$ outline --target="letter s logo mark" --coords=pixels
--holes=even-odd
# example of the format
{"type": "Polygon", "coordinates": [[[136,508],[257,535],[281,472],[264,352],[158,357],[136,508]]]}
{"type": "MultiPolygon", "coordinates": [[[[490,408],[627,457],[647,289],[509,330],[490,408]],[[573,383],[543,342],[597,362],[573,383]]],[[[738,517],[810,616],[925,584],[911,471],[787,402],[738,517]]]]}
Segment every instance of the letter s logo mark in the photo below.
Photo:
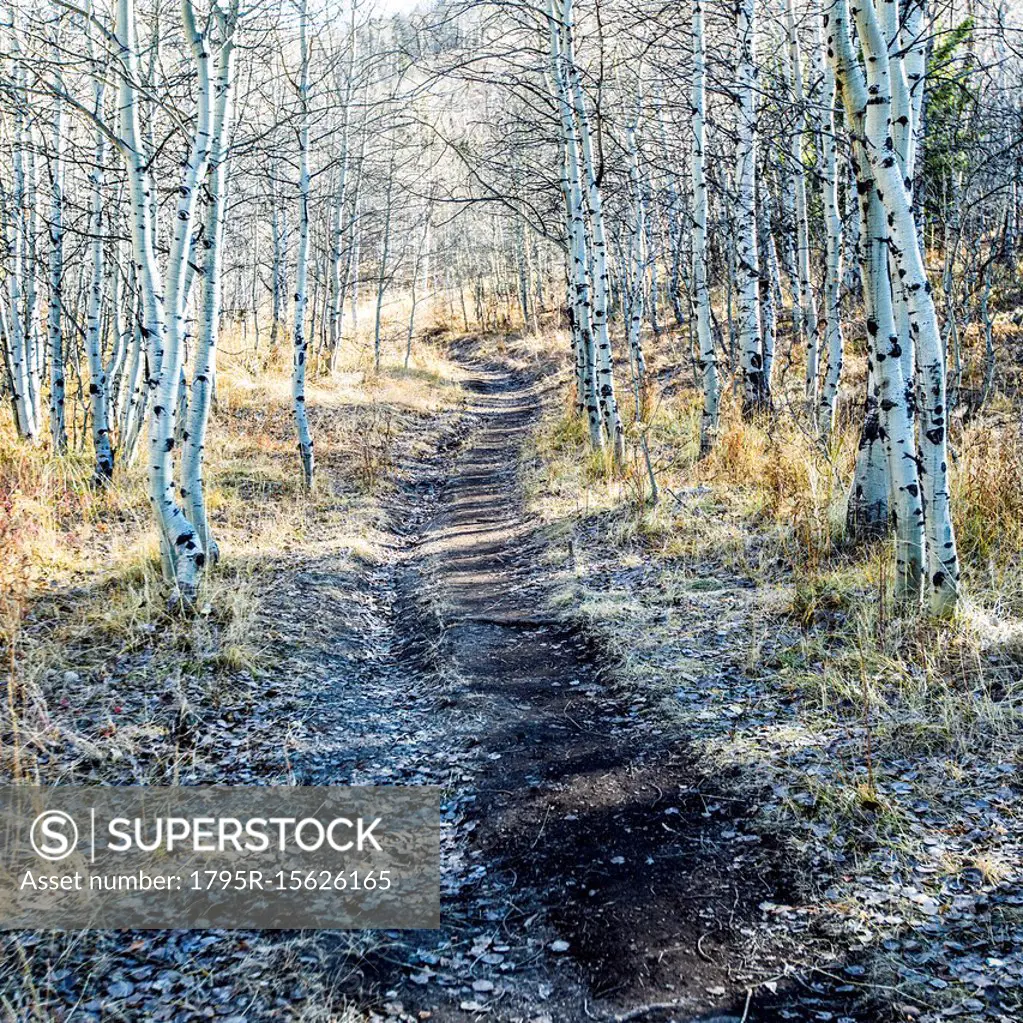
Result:
{"type": "Polygon", "coordinates": [[[79,836],[76,823],[67,813],[57,810],[48,810],[37,816],[33,822],[30,833],[30,843],[36,854],[46,860],[53,862],[66,858],[77,847],[79,836]]]}

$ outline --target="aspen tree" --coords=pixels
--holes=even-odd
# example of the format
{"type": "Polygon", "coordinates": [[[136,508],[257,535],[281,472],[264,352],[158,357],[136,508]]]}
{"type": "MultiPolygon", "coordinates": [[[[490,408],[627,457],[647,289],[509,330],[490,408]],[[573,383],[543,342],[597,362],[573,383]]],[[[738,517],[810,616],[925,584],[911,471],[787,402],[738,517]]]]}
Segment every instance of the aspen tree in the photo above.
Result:
{"type": "Polygon", "coordinates": [[[28,117],[25,157],[23,232],[21,238],[23,250],[21,267],[23,275],[22,291],[24,298],[24,331],[30,400],[33,408],[37,430],[41,429],[42,409],[42,387],[47,351],[40,332],[38,273],[39,263],[38,244],[39,234],[39,167],[35,117],[28,117]]]}
{"type": "Polygon", "coordinates": [[[581,397],[586,409],[591,448],[601,451],[605,445],[599,400],[590,293],[589,255],[587,250],[582,178],[579,149],[572,104],[563,62],[562,37],[563,27],[556,4],[557,0],[549,0],[548,17],[551,53],[551,72],[555,87],[566,173],[563,179],[569,242],[570,281],[573,293],[573,324],[578,336],[578,357],[582,364],[576,371],[583,376],[583,391],[581,397]]]}
{"type": "Polygon", "coordinates": [[[627,258],[624,262],[625,278],[627,336],[634,373],[637,416],[640,410],[640,399],[646,368],[641,339],[643,316],[643,300],[646,277],[646,203],[640,174],[637,132],[642,102],[638,95],[635,116],[626,126],[625,142],[628,164],[632,210],[632,217],[628,228],[629,236],[629,250],[627,258]]]}
{"type": "Polygon", "coordinates": [[[28,232],[26,210],[27,206],[25,164],[28,145],[28,129],[26,123],[27,96],[24,64],[20,41],[21,25],[17,8],[12,7],[11,28],[9,34],[11,61],[11,89],[14,108],[11,157],[12,185],[9,201],[3,202],[3,231],[8,260],[6,280],[8,302],[3,324],[9,378],[11,382],[16,426],[20,437],[28,441],[36,441],[39,435],[39,408],[33,378],[35,371],[35,354],[24,286],[26,274],[32,275],[26,236],[28,232]]]}
{"type": "MultiPolygon", "coordinates": [[[[175,500],[171,455],[175,442],[175,425],[183,360],[182,322],[174,315],[171,329],[164,302],[165,293],[175,314],[182,309],[183,295],[159,275],[155,252],[154,223],[154,187],[140,132],[138,47],[133,0],[118,0],[116,26],[117,58],[121,66],[118,101],[120,128],[118,140],[127,164],[132,207],[132,236],[136,278],[141,293],[142,319],[149,376],[147,385],[152,395],[149,436],[149,475],[150,497],[159,528],[162,561],[166,579],[173,584],[172,600],[193,601],[206,557],[194,529],[175,500]]],[[[199,74],[200,89],[195,135],[183,175],[178,204],[178,219],[190,226],[195,199],[196,178],[208,144],[208,73],[204,69],[208,60],[189,0],[182,0],[182,21],[199,74]]],[[[172,248],[167,280],[182,281],[180,261],[187,256],[190,239],[186,228],[178,228],[172,248]]]]}
{"type": "Polygon", "coordinates": [[[789,154],[790,171],[794,194],[796,251],[796,269],[798,285],[798,313],[801,333],[807,344],[805,385],[808,408],[814,410],[818,401],[819,351],[817,312],[811,277],[809,227],[805,166],[803,160],[803,137],[806,127],[805,101],[801,52],[795,19],[794,0],[785,0],[787,44],[786,68],[794,101],[795,121],[790,137],[789,154]]]}
{"type": "MultiPolygon", "coordinates": [[[[866,157],[871,169],[875,191],[890,224],[892,264],[903,293],[921,379],[920,393],[923,403],[918,438],[925,511],[924,524],[926,547],[926,604],[933,614],[944,615],[953,612],[958,597],[959,564],[950,506],[945,365],[935,307],[921,252],[912,204],[912,178],[903,176],[894,143],[891,88],[892,74],[887,41],[873,0],[864,0],[856,9],[856,25],[865,60],[865,83],[869,99],[863,116],[866,157]]],[[[901,108],[901,116],[912,117],[909,104],[901,108]]],[[[911,122],[906,139],[914,137],[911,122]]],[[[901,68],[901,57],[893,62],[901,68]]]]}
{"type": "Polygon", "coordinates": [[[228,153],[233,121],[234,97],[233,93],[234,33],[238,15],[236,0],[228,13],[216,8],[215,19],[221,37],[217,55],[209,163],[209,202],[204,235],[205,258],[202,273],[200,304],[200,327],[194,368],[182,466],[182,492],[188,517],[196,529],[201,544],[211,565],[219,559],[219,549],[210,529],[206,508],[203,472],[205,442],[211,400],[216,374],[216,354],[221,310],[223,243],[228,197],[228,153]]]}
{"type": "Polygon", "coordinates": [[[310,52],[307,0],[300,0],[299,11],[300,78],[298,87],[300,110],[299,139],[299,243],[296,261],[296,274],[294,322],[294,356],[292,378],[293,411],[296,427],[304,484],[307,489],[312,486],[315,468],[313,443],[306,404],[306,381],[309,347],[306,331],[306,322],[308,303],[308,275],[310,236],[310,180],[309,159],[310,137],[309,109],[310,73],[310,52]]]}
{"type": "Polygon", "coordinates": [[[613,374],[613,363],[608,325],[609,309],[609,276],[607,266],[607,250],[601,197],[584,94],[574,56],[572,0],[562,0],[561,27],[564,37],[563,56],[567,89],[579,143],[580,165],[586,187],[584,201],[589,220],[590,258],[590,281],[592,292],[592,325],[594,340],[598,399],[603,426],[616,463],[620,463],[624,456],[624,430],[617,404],[613,374]]]}
{"type": "Polygon", "coordinates": [[[692,37],[693,61],[691,96],[693,134],[691,164],[693,200],[692,244],[692,307],[697,330],[698,353],[697,366],[701,381],[703,400],[700,428],[700,455],[707,454],[714,444],[718,425],[720,399],[715,345],[712,328],[707,273],[707,188],[705,172],[705,100],[704,96],[705,54],[703,0],[692,0],[692,37]]]}
{"type": "MultiPolygon", "coordinates": [[[[637,423],[643,419],[643,402],[646,386],[646,364],[641,340],[646,274],[646,193],[639,165],[639,147],[637,137],[643,102],[641,77],[637,85],[636,114],[626,127],[626,148],[628,156],[632,208],[632,217],[629,229],[630,243],[625,278],[627,330],[633,378],[634,400],[634,412],[637,423]]],[[[659,498],[658,486],[645,428],[640,434],[640,442],[650,486],[650,502],[655,505],[659,498]]]]}
{"type": "Polygon", "coordinates": [[[89,221],[91,278],[88,300],[86,343],[90,373],[89,391],[95,461],[95,479],[102,484],[113,476],[114,457],[111,441],[108,377],[102,357],[102,321],[105,269],[103,224],[105,167],[107,158],[107,138],[103,126],[105,91],[105,68],[98,66],[90,3],[85,28],[89,57],[93,68],[94,162],[90,172],[90,194],[89,221]]]}
{"type": "Polygon", "coordinates": [[[764,345],[761,330],[761,316],[758,296],[759,284],[756,203],[756,129],[755,88],[757,79],[755,35],[755,5],[753,0],[736,0],[734,5],[737,42],[736,77],[734,91],[737,118],[735,223],[736,239],[737,336],[743,380],[743,411],[748,417],[770,406],[770,394],[764,369],[764,345]]]}
{"type": "MultiPolygon", "coordinates": [[[[826,360],[825,369],[820,389],[817,415],[818,429],[823,437],[828,437],[833,429],[836,404],[843,362],[844,343],[841,320],[843,230],[843,219],[839,204],[836,126],[836,86],[834,72],[829,62],[816,62],[819,66],[824,114],[820,140],[821,149],[820,164],[826,238],[824,299],[825,305],[825,325],[824,352],[826,360]]],[[[823,46],[818,27],[818,52],[822,52],[823,46]]]]}
{"type": "MultiPolygon", "coordinates": [[[[871,396],[880,426],[875,432],[868,421],[861,443],[861,457],[867,440],[872,446],[879,433],[887,453],[889,485],[896,525],[896,595],[905,600],[919,595],[924,564],[924,504],[913,429],[911,383],[903,378],[900,340],[893,303],[889,260],[889,221],[867,151],[872,143],[868,83],[853,49],[846,0],[835,0],[826,14],[827,49],[853,138],[852,153],[861,213],[861,269],[871,351],[870,374],[875,393],[871,396]]],[[[866,461],[858,477],[860,490],[853,499],[866,507],[866,514],[877,520],[869,505],[887,502],[887,493],[878,495],[876,474],[866,461]]]]}
{"type": "Polygon", "coordinates": [[[54,99],[52,132],[51,183],[51,200],[48,230],[50,242],[49,259],[49,284],[48,329],[50,356],[50,422],[52,443],[55,451],[62,454],[67,451],[67,436],[65,418],[64,342],[62,324],[63,312],[64,238],[64,159],[65,129],[64,105],[59,96],[54,99]]]}

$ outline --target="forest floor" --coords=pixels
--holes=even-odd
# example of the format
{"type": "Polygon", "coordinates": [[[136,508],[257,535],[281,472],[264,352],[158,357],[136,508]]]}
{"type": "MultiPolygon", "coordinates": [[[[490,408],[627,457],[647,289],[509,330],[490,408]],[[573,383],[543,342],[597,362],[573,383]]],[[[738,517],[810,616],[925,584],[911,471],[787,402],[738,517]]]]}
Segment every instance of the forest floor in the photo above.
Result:
{"type": "MultiPolygon", "coordinates": [[[[320,492],[288,513],[288,537],[246,577],[246,623],[216,619],[159,638],[167,623],[140,614],[133,640],[101,655],[81,637],[38,675],[35,705],[46,713],[24,755],[40,778],[162,783],[432,784],[442,786],[442,928],[435,932],[156,932],[8,935],[0,943],[1,1012],[12,1021],[229,1021],[530,1021],[534,1023],[934,1019],[1011,1018],[1018,956],[1019,893],[1005,886],[1007,867],[960,864],[941,873],[912,846],[909,867],[892,852],[885,880],[839,855],[837,816],[799,817],[805,801],[782,767],[827,787],[821,761],[858,755],[864,736],[837,712],[832,735],[808,726],[783,669],[792,666],[800,629],[779,622],[792,597],[720,563],[682,573],[647,557],[614,511],[558,503],[554,363],[524,343],[461,338],[446,345],[442,372],[459,382],[414,412],[402,406],[400,390],[359,414],[386,433],[387,457],[363,451],[359,479],[371,478],[372,497],[352,498],[350,436],[325,451],[320,492]],[[979,980],[950,976],[942,956],[955,958],[979,980]],[[952,988],[960,995],[935,1006],[919,994],[952,988]],[[774,670],[752,671],[751,648],[774,670]],[[779,750],[803,754],[779,767],[779,750]]],[[[1003,811],[1014,771],[994,754],[973,765],[993,799],[971,811],[976,826],[1010,835],[997,850],[1007,864],[1013,830],[1003,811]]],[[[51,633],[62,606],[41,602],[28,610],[27,633],[51,633]]],[[[964,833],[943,819],[930,829],[944,837],[932,860],[947,858],[964,833]]],[[[697,487],[670,500],[700,504],[707,494],[697,487]]],[[[266,507],[295,498],[269,488],[266,507]]],[[[241,463],[234,468],[246,488],[256,485],[241,463]]]]}

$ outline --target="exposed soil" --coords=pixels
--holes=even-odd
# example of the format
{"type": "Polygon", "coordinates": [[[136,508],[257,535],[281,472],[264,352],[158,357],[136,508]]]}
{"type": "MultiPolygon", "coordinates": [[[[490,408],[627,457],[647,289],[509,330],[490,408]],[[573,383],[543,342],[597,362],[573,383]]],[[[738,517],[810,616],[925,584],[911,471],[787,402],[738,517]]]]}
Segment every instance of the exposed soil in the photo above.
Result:
{"type": "Polygon", "coordinates": [[[186,783],[428,784],[442,786],[442,928],[432,932],[273,934],[233,932],[99,932],[85,936],[24,936],[5,949],[5,977],[32,976],[11,1004],[45,1003],[52,1019],[192,1022],[199,1019],[338,1021],[343,1005],[370,1020],[626,1021],[882,1020],[879,1011],[855,1007],[856,986],[842,982],[843,959],[801,916],[796,930],[761,907],[795,904],[798,872],[758,829],[757,810],[705,775],[687,747],[646,705],[643,694],[615,690],[604,670],[606,655],[547,607],[553,580],[551,540],[525,512],[519,484],[519,456],[543,405],[539,380],[509,364],[481,361],[468,341],[456,352],[471,374],[469,409],[436,417],[403,443],[373,560],[361,561],[342,543],[329,515],[310,520],[302,553],[285,552],[261,578],[263,624],[277,664],[271,684],[251,678],[235,717],[221,710],[195,731],[217,751],[186,783]],[[255,720],[255,732],[239,739],[242,722],[255,720]]]}
{"type": "MultiPolygon", "coordinates": [[[[393,514],[409,534],[394,579],[397,595],[390,669],[406,681],[396,691],[423,695],[413,761],[418,778],[430,762],[433,781],[447,771],[445,887],[441,932],[396,936],[381,954],[370,953],[350,985],[359,1004],[376,994],[384,1018],[534,1020],[859,1019],[852,1005],[852,987],[805,977],[792,987],[793,966],[828,952],[767,923],[759,905],[794,902],[792,869],[756,830],[755,809],[719,795],[681,744],[629,695],[613,691],[601,675],[602,654],[544,608],[551,579],[541,557],[548,542],[525,513],[518,485],[518,456],[542,405],[535,380],[502,365],[470,362],[473,430],[455,457],[445,454],[396,503],[393,514]],[[736,831],[747,837],[742,855],[734,855],[736,831]]],[[[391,762],[391,774],[356,780],[410,780],[391,762]]]]}

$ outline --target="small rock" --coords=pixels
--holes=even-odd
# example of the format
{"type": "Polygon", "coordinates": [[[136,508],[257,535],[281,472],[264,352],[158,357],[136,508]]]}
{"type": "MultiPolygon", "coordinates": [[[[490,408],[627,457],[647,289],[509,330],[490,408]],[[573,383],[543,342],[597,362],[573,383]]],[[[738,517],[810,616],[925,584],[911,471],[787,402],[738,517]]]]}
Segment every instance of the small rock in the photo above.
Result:
{"type": "Polygon", "coordinates": [[[550,943],[549,948],[552,952],[559,953],[564,953],[568,951],[570,947],[569,942],[562,939],[557,939],[550,943]]]}

